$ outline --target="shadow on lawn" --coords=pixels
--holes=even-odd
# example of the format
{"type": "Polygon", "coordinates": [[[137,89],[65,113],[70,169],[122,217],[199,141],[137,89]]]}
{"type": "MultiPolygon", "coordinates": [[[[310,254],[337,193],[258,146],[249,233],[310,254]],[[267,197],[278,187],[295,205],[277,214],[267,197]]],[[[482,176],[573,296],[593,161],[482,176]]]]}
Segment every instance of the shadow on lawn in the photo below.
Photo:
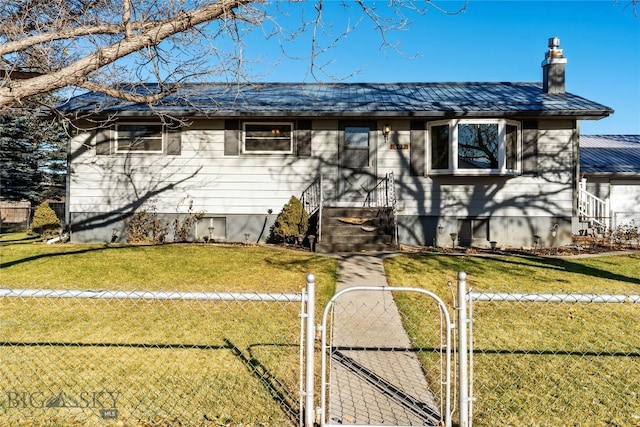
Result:
{"type": "MultiPolygon", "coordinates": [[[[579,262],[576,258],[564,257],[551,257],[532,254],[528,255],[504,253],[487,255],[465,254],[417,254],[416,257],[433,257],[443,269],[458,271],[464,271],[471,276],[480,276],[486,271],[502,271],[506,274],[510,274],[514,267],[522,267],[526,269],[534,268],[555,270],[567,273],[628,283],[635,285],[640,285],[640,276],[636,277],[622,274],[616,272],[595,267],[579,262]],[[461,264],[460,260],[465,260],[461,264]]],[[[414,269],[408,264],[403,267],[405,271],[417,273],[423,271],[419,269],[414,269]]],[[[627,256],[635,258],[640,262],[640,254],[636,252],[630,252],[627,256]]],[[[596,257],[600,259],[610,256],[603,254],[596,257]]],[[[612,265],[612,270],[616,267],[612,265]]]]}
{"type": "Polygon", "coordinates": [[[41,259],[71,256],[75,255],[107,250],[114,250],[127,248],[131,248],[131,246],[125,245],[112,245],[104,244],[106,245],[79,248],[75,248],[61,252],[44,253],[31,256],[24,258],[1,263],[0,264],[0,269],[34,261],[41,259]]]}
{"type": "Polygon", "coordinates": [[[238,347],[225,337],[225,342],[232,352],[245,366],[265,387],[274,401],[281,406],[284,411],[294,424],[297,424],[300,418],[300,401],[294,397],[283,382],[278,378],[252,354],[252,347],[268,345],[271,346],[291,346],[291,344],[258,344],[250,345],[246,354],[238,347]]]}
{"type": "Polygon", "coordinates": [[[93,343],[73,342],[36,342],[14,341],[0,341],[0,347],[62,347],[67,348],[71,347],[84,348],[120,348],[186,350],[229,350],[249,371],[251,375],[255,376],[266,389],[272,398],[282,409],[294,424],[298,423],[300,415],[300,402],[281,380],[276,376],[252,354],[252,347],[274,346],[285,347],[299,347],[295,344],[251,344],[246,353],[227,338],[224,338],[225,345],[171,344],[127,343],[111,343],[97,342],[93,343]]]}
{"type": "MultiPolygon", "coordinates": [[[[548,268],[562,271],[573,274],[577,274],[611,280],[640,285],[640,277],[632,277],[597,268],[577,262],[572,259],[565,258],[534,256],[526,256],[530,260],[534,260],[540,264],[535,268],[548,268]]],[[[511,258],[496,258],[504,263],[531,267],[531,264],[515,261],[511,258]]]]}

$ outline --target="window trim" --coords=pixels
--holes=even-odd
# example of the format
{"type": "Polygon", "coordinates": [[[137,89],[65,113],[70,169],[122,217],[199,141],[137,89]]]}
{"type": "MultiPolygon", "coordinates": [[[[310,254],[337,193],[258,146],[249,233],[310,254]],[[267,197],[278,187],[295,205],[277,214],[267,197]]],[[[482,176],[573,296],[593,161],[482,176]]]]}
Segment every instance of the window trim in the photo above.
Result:
{"type": "Polygon", "coordinates": [[[495,176],[513,176],[522,174],[522,123],[518,121],[505,119],[480,119],[463,119],[441,120],[429,122],[426,130],[427,142],[426,146],[427,175],[495,176]],[[465,124],[498,124],[498,168],[462,168],[458,167],[458,126],[465,124]],[[449,133],[448,138],[448,169],[434,169],[432,166],[432,149],[433,145],[432,136],[432,127],[447,125],[449,133]],[[516,127],[516,151],[515,168],[507,169],[507,126],[512,126],[516,127]]]}
{"type": "MultiPolygon", "coordinates": [[[[167,149],[167,135],[166,126],[161,123],[137,122],[120,122],[115,125],[113,137],[114,143],[114,154],[165,154],[167,149]],[[141,150],[119,149],[119,129],[124,126],[139,126],[160,127],[161,147],[159,150],[141,150]]],[[[128,148],[131,145],[127,145],[128,148]]]]}
{"type": "MultiPolygon", "coordinates": [[[[269,121],[247,121],[242,123],[241,150],[241,154],[246,155],[294,155],[294,134],[296,130],[293,121],[279,121],[275,122],[269,121]],[[246,131],[247,125],[259,125],[282,126],[289,126],[290,130],[289,141],[289,150],[247,150],[246,145],[247,129],[246,131]]],[[[264,139],[268,141],[268,138],[264,139]]]]}

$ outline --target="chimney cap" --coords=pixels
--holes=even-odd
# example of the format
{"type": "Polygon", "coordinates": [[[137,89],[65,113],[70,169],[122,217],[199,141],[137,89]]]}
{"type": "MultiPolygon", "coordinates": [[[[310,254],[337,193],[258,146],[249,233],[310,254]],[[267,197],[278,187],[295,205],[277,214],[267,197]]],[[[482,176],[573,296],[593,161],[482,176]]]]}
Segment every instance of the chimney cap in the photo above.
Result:
{"type": "Polygon", "coordinates": [[[542,67],[551,63],[566,63],[567,61],[563,54],[563,49],[559,49],[560,43],[560,39],[557,37],[552,37],[548,39],[548,46],[549,48],[545,55],[545,59],[542,64],[542,67]]]}
{"type": "Polygon", "coordinates": [[[560,41],[558,37],[553,37],[548,39],[548,44],[549,48],[545,55],[545,59],[542,63],[543,71],[543,92],[551,94],[565,94],[565,68],[567,61],[563,54],[563,49],[559,49],[560,41]]]}

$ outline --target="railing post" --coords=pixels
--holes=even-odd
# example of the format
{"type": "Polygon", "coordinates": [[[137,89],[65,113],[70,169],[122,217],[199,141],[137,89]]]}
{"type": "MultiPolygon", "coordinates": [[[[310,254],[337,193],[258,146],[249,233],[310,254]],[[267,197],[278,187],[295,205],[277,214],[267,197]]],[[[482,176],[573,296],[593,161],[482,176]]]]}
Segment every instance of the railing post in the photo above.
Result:
{"type": "Polygon", "coordinates": [[[459,427],[469,427],[469,419],[468,421],[469,408],[468,383],[469,385],[468,372],[468,353],[467,330],[467,323],[466,284],[467,273],[459,271],[457,284],[458,292],[458,344],[459,366],[459,427]]]}
{"type": "Polygon", "coordinates": [[[315,415],[314,400],[314,363],[315,357],[314,353],[315,335],[315,276],[312,274],[307,274],[307,280],[306,291],[308,300],[307,303],[306,315],[305,356],[305,394],[304,417],[304,427],[313,427],[315,415]]]}

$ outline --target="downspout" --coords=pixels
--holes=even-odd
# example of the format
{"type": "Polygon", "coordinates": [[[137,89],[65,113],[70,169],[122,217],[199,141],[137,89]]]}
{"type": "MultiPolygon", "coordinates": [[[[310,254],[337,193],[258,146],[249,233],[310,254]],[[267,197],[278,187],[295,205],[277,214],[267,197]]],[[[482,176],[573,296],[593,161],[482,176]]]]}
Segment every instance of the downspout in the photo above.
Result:
{"type": "Polygon", "coordinates": [[[68,128],[68,123],[66,120],[63,124],[65,131],[69,137],[67,142],[66,153],[66,163],[65,186],[65,210],[64,214],[65,220],[64,228],[67,232],[69,237],[69,241],[71,241],[72,233],[71,235],[70,216],[70,198],[71,162],[71,138],[68,128]]]}

